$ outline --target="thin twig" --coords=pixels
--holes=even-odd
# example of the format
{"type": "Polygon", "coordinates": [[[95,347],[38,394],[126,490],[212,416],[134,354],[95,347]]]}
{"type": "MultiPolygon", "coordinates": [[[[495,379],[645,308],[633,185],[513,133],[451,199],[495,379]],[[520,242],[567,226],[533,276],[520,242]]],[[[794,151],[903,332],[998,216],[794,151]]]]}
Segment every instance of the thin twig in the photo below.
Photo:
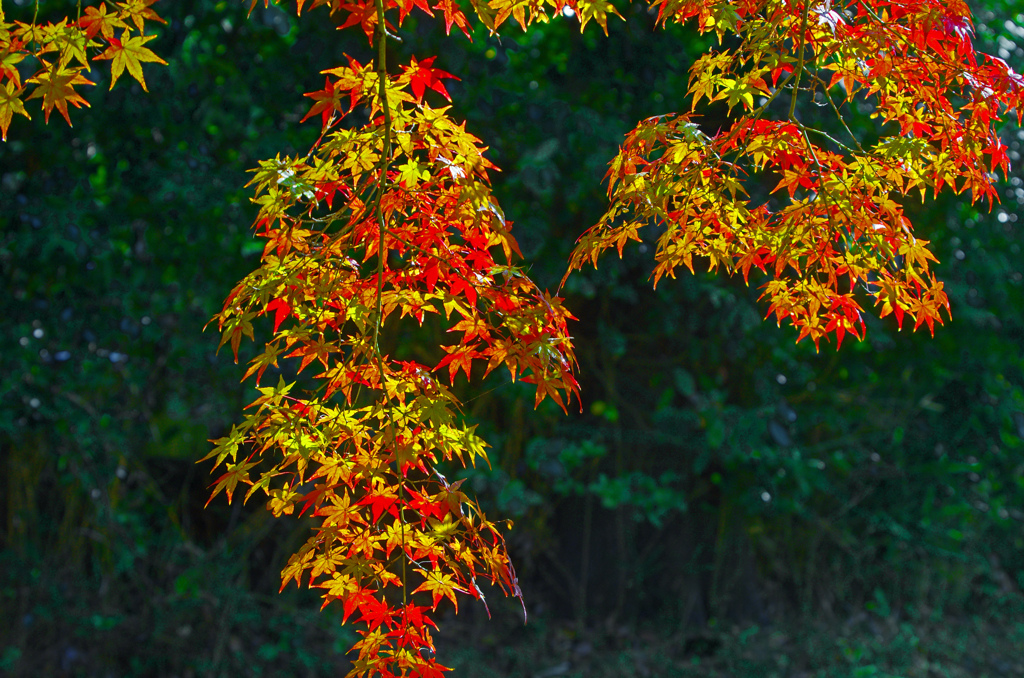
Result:
{"type": "MultiPolygon", "coordinates": [[[[866,153],[859,141],[847,124],[845,119],[829,93],[824,81],[819,76],[814,76],[822,86],[822,91],[826,99],[829,103],[835,114],[847,133],[849,134],[860,153],[866,153]]],[[[849,94],[852,102],[853,91],[849,94]]],[[[842,148],[846,148],[844,144],[842,148]]]]}

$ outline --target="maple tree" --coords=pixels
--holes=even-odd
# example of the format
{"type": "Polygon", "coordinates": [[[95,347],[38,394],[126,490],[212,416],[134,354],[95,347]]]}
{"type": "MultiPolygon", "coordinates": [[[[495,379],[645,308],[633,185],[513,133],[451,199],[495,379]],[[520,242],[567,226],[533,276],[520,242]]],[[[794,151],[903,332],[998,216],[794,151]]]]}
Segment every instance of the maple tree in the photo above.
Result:
{"type": "MultiPolygon", "coordinates": [[[[456,77],[435,67],[433,56],[389,69],[386,47],[413,8],[434,15],[469,35],[469,18],[450,1],[298,0],[297,13],[325,5],[340,27],[361,30],[377,49],[376,62],[329,68],[305,118],[320,121],[321,136],[306,155],[265,160],[254,171],[255,230],[265,241],[260,266],[233,289],[215,321],[236,358],[242,337],[254,338],[257,318],[272,317],[272,335],[244,375],[255,376],[260,395],[245,416],[206,458],[223,468],[210,495],[264,492],[274,515],[313,515],[315,533],[289,561],[281,579],[319,588],[360,626],[353,675],[441,675],[432,641],[433,614],[444,598],[458,606],[458,593],[483,600],[479,579],[522,597],[500,529],[438,464],[486,462],[486,444],[460,416],[458,400],[440,376],[482,378],[497,368],[536,386],[535,405],[550,397],[565,410],[578,394],[568,312],[559,298],[539,290],[516,261],[518,247],[491,190],[483,144],[427,98],[427,89],[451,101],[443,81],[456,77]],[[442,323],[454,342],[440,346],[434,365],[398,359],[381,351],[382,334],[412,321],[442,323]],[[265,370],[293,358],[296,379],[260,386],[265,370]],[[296,375],[310,368],[316,387],[302,388],[296,375]]],[[[650,117],[630,132],[607,174],[610,207],[599,223],[582,236],[569,262],[569,273],[636,239],[644,227],[659,229],[653,283],[699,257],[730,274],[762,271],[769,315],[791,320],[801,338],[864,336],[862,299],[873,299],[881,314],[933,328],[949,301],[930,267],[929,241],[918,239],[897,198],[946,188],[992,204],[994,172],[1009,166],[996,126],[1013,109],[1021,122],[1024,80],[999,59],[974,52],[969,11],[964,3],[866,1],[832,5],[761,0],[717,3],[655,0],[659,24],[694,22],[700,31],[717,33],[721,47],[695,61],[690,70],[691,112],[650,117]],[[863,107],[878,124],[879,139],[866,148],[845,123],[863,107]],[[801,122],[802,100],[832,112],[836,129],[801,122]],[[729,113],[716,130],[695,113],[699,104],[723,102],[729,113]]],[[[39,98],[46,119],[55,107],[70,124],[69,106],[89,105],[76,88],[89,84],[90,60],[111,60],[111,88],[126,69],[145,89],[142,64],[164,62],[146,46],[146,21],[160,22],[150,0],[87,7],[76,18],[45,24],[0,21],[0,129],[5,137],[15,114],[30,117],[24,102],[39,98]],[[29,78],[22,73],[30,60],[39,66],[29,78]]],[[[472,0],[472,12],[493,33],[511,18],[522,27],[563,14],[605,27],[615,7],[603,0],[472,0]]]]}

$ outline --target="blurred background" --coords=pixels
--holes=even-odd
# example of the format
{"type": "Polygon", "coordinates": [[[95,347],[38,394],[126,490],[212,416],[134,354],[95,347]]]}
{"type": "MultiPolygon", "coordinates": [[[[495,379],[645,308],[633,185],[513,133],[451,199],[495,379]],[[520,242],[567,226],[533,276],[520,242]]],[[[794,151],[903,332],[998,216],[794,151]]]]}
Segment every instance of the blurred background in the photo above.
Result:
{"type": "MultiPolygon", "coordinates": [[[[584,410],[566,417],[548,402],[534,413],[532,392],[497,379],[462,392],[467,412],[490,442],[493,467],[463,474],[489,514],[516,520],[508,538],[531,618],[525,627],[517,603],[492,602],[493,620],[468,602],[441,623],[439,654],[457,676],[1024,676],[1024,348],[1022,131],[1005,129],[1014,167],[992,212],[958,195],[908,207],[920,236],[933,242],[955,318],[931,338],[870,317],[867,342],[815,348],[763,319],[757,286],[701,272],[650,288],[653,246],[640,244],[571,279],[563,292],[574,315],[584,410]]],[[[107,92],[109,73],[94,71],[90,110],[72,111],[73,126],[16,118],[0,155],[0,672],[12,676],[343,676],[354,634],[308,590],[278,592],[280,568],[309,532],[304,520],[272,518],[259,501],[228,506],[221,496],[206,509],[209,464],[196,464],[254,396],[213,331],[202,331],[236,281],[255,266],[263,244],[252,237],[246,173],[259,159],[307,150],[319,132],[316,122],[298,125],[324,69],[344,63],[343,53],[370,58],[361,32],[334,32],[321,8],[300,19],[271,5],[246,16],[245,3],[178,0],[157,5],[168,24],[150,46],[171,64],[146,67],[149,95],[133,84],[107,92]]],[[[625,7],[626,22],[609,22],[609,38],[566,17],[498,38],[451,36],[435,21],[411,14],[391,62],[437,54],[437,66],[463,78],[450,84],[455,116],[492,149],[495,189],[539,285],[556,288],[575,240],[605,209],[602,176],[623,135],[642,117],[686,108],[687,68],[712,42],[684,29],[658,30],[643,7],[625,7]]],[[[975,5],[979,47],[1023,70],[1024,18],[1014,0],[991,0],[975,5]]],[[[41,20],[76,11],[66,0],[40,3],[41,20]]],[[[9,0],[7,20],[31,20],[32,3],[9,0]]],[[[877,129],[865,115],[850,122],[869,142],[877,129]]]]}

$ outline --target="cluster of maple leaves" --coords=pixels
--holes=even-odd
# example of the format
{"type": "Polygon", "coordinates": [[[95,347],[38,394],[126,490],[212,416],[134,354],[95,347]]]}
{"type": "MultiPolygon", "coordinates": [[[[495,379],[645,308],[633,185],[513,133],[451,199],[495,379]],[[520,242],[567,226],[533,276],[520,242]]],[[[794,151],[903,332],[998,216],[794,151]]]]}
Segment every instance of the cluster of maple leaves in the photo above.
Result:
{"type": "Polygon", "coordinates": [[[839,5],[773,1],[721,3],[656,1],[659,22],[695,20],[702,29],[732,34],[737,45],[706,54],[692,64],[689,81],[693,109],[703,100],[725,102],[730,112],[729,124],[715,131],[702,130],[697,115],[661,115],[641,122],[628,136],[606,177],[611,205],[597,226],[586,233],[571,257],[570,271],[596,260],[604,250],[621,247],[647,225],[660,227],[653,282],[683,265],[691,270],[694,255],[706,257],[712,267],[747,277],[752,266],[771,277],[762,294],[779,323],[786,318],[816,345],[832,332],[839,345],[847,332],[863,339],[865,329],[858,292],[874,300],[882,317],[893,314],[901,328],[906,316],[932,331],[949,307],[947,296],[928,266],[935,259],[894,198],[912,191],[969,191],[971,200],[997,200],[993,172],[1009,168],[996,123],[1012,108],[1020,124],[1024,106],[1024,79],[998,58],[974,52],[969,9],[961,0],[876,0],[839,5]],[[881,123],[879,140],[866,149],[845,123],[862,105],[881,123]],[[832,126],[803,124],[796,114],[800,97],[834,114],[832,126]],[[775,183],[768,197],[751,197],[750,187],[775,183]]]}
{"type": "MultiPolygon", "coordinates": [[[[469,20],[455,0],[297,0],[297,13],[325,5],[340,28],[359,27],[378,49],[377,62],[329,68],[305,119],[318,118],[322,132],[309,154],[261,161],[253,179],[257,235],[266,240],[260,265],[231,292],[215,322],[237,358],[242,337],[255,338],[254,321],[266,315],[273,332],[247,370],[261,395],[208,456],[221,471],[211,495],[265,492],[273,514],[315,516],[314,534],[288,562],[282,580],[321,588],[325,604],[338,600],[361,634],[351,676],[439,676],[431,631],[437,606],[446,598],[457,608],[459,593],[483,601],[481,581],[522,597],[500,528],[438,467],[486,461],[486,444],[460,416],[458,400],[439,377],[478,379],[499,368],[536,386],[536,405],[550,397],[564,409],[578,396],[568,312],[559,298],[539,290],[515,261],[520,252],[490,188],[482,143],[426,97],[428,89],[451,101],[433,57],[388,70],[385,45],[415,8],[469,34],[469,20]],[[381,351],[381,332],[431,320],[451,334],[432,365],[397,359],[381,351]],[[266,369],[282,368],[276,386],[259,386],[266,369]],[[312,369],[311,388],[301,387],[298,374],[312,369]]],[[[569,262],[569,273],[653,229],[658,232],[653,283],[701,257],[730,274],[762,271],[769,314],[793,322],[799,339],[864,335],[861,300],[872,299],[881,313],[933,328],[949,310],[946,294],[928,264],[935,260],[895,199],[946,187],[992,203],[994,172],[1009,166],[996,126],[1012,109],[1021,122],[1024,80],[998,59],[974,52],[969,11],[961,0],[854,0],[845,2],[653,0],[659,24],[694,22],[701,32],[716,31],[722,46],[698,59],[690,69],[691,112],[650,117],[628,134],[607,175],[610,207],[599,223],[582,236],[569,262]],[[846,124],[856,114],[877,119],[878,141],[865,148],[846,124]],[[725,102],[729,112],[719,129],[706,128],[694,110],[704,102],[725,102]],[[802,101],[831,112],[832,122],[812,125],[801,121],[802,101]]],[[[112,60],[111,88],[125,68],[145,87],[141,63],[164,62],[146,47],[145,21],[160,21],[146,0],[87,7],[77,19],[45,24],[0,21],[0,127],[5,137],[14,114],[28,115],[23,102],[40,97],[44,114],[87,103],[77,91],[92,60],[112,60]],[[29,57],[38,70],[22,81],[29,57]]],[[[523,28],[563,13],[603,27],[616,8],[604,0],[470,0],[474,15],[493,33],[510,17],[523,28]]]]}
{"type": "Polygon", "coordinates": [[[15,114],[30,118],[24,102],[39,98],[46,121],[55,107],[70,125],[69,104],[77,108],[89,105],[76,87],[94,85],[83,73],[91,70],[90,61],[111,60],[111,89],[126,69],[146,89],[142,68],[142,62],[167,63],[144,45],[157,36],[145,34],[146,21],[165,22],[149,7],[157,0],[129,0],[115,4],[103,2],[96,7],[88,5],[74,21],[67,17],[55,22],[44,23],[7,22],[4,13],[0,7],[0,134],[5,142],[9,127],[15,114]],[[27,66],[32,75],[23,81],[22,72],[27,66]]]}
{"type": "Polygon", "coordinates": [[[471,377],[504,366],[516,378],[537,384],[537,403],[549,396],[563,406],[577,391],[567,313],[558,299],[540,291],[511,260],[518,248],[486,181],[489,164],[477,139],[423,99],[427,87],[445,94],[440,72],[428,60],[405,67],[400,75],[384,77],[371,66],[351,60],[347,66],[329,70],[324,90],[309,94],[315,102],[308,116],[320,115],[324,133],[310,156],[263,161],[256,171],[257,233],[267,239],[260,267],[234,288],[218,318],[224,342],[236,348],[258,315],[273,315],[274,336],[248,368],[258,379],[281,358],[299,359],[298,372],[314,366],[318,389],[296,394],[294,382],[261,389],[252,414],[210,453],[225,470],[213,491],[231,493],[239,482],[268,493],[274,514],[308,513],[320,519],[312,537],[284,568],[283,582],[307,580],[324,590],[324,601],[341,600],[345,614],[363,622],[355,674],[436,676],[440,669],[434,657],[431,613],[445,597],[457,606],[456,592],[484,599],[478,580],[485,580],[516,596],[521,594],[499,530],[468,496],[436,469],[441,461],[468,465],[486,459],[485,444],[458,415],[458,402],[435,373],[446,370],[451,383],[460,371],[471,377]],[[441,319],[456,339],[434,365],[393,359],[379,349],[379,332],[392,317],[422,324],[427,316],[441,319]],[[365,105],[372,121],[360,127],[339,128],[343,113],[365,105]],[[430,605],[415,604],[417,592],[431,593],[430,605]]]}

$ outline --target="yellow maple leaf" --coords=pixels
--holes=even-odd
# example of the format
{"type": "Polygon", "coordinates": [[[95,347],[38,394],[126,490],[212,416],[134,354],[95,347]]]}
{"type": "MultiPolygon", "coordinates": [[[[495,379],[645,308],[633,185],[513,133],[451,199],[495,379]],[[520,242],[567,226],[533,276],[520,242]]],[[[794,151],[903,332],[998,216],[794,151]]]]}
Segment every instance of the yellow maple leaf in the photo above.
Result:
{"type": "Polygon", "coordinates": [[[577,4],[579,11],[579,15],[581,27],[581,33],[585,28],[586,24],[592,19],[597,21],[606,35],[608,34],[607,27],[607,18],[609,14],[613,14],[622,18],[622,16],[614,6],[606,0],[579,0],[577,4]]]}
{"type": "Polygon", "coordinates": [[[421,180],[422,181],[430,178],[430,173],[427,166],[416,161],[410,157],[406,163],[398,167],[399,173],[399,184],[407,188],[416,188],[421,180]]]}
{"type": "Polygon", "coordinates": [[[413,593],[424,591],[431,593],[433,598],[433,608],[435,609],[442,598],[447,598],[451,600],[457,612],[458,606],[458,602],[454,593],[456,591],[464,592],[457,585],[451,576],[438,570],[430,571],[430,572],[420,569],[415,570],[422,575],[425,580],[413,593]]]}
{"type": "Polygon", "coordinates": [[[88,68],[87,48],[95,47],[96,43],[89,38],[85,32],[75,25],[66,25],[66,19],[51,27],[47,32],[50,43],[50,47],[60,53],[60,60],[62,64],[67,64],[76,59],[82,66],[88,68]]]}
{"type": "Polygon", "coordinates": [[[30,119],[30,116],[25,109],[23,103],[20,98],[23,88],[17,88],[14,82],[8,81],[5,86],[0,86],[0,131],[3,141],[6,141],[6,137],[7,131],[12,120],[13,114],[18,113],[30,119]]]}
{"type": "Polygon", "coordinates": [[[58,109],[70,126],[71,124],[67,107],[68,102],[76,107],[89,106],[88,102],[74,90],[74,85],[90,85],[94,84],[81,75],[82,67],[69,68],[56,64],[41,71],[34,77],[26,82],[39,85],[27,99],[43,98],[44,119],[48,122],[48,118],[54,107],[58,109]]]}
{"type": "Polygon", "coordinates": [[[164,65],[168,63],[143,45],[157,36],[145,36],[141,35],[130,37],[127,29],[122,35],[121,39],[112,38],[110,47],[94,59],[100,60],[105,59],[112,60],[111,68],[112,78],[110,88],[112,89],[126,67],[131,75],[141,84],[144,90],[148,92],[142,71],[141,62],[147,62],[158,63],[164,65]]]}

